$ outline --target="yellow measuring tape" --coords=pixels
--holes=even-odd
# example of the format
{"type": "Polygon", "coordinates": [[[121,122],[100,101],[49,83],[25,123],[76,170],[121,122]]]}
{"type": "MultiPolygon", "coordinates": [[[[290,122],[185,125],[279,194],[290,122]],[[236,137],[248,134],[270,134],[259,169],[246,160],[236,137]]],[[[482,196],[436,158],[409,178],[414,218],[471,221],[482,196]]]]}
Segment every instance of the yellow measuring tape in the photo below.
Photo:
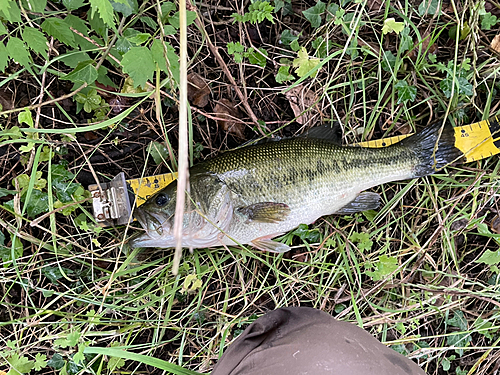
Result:
{"type": "MultiPolygon", "coordinates": [[[[455,147],[462,151],[467,162],[470,162],[486,158],[500,153],[500,126],[498,117],[488,119],[468,125],[455,128],[455,147]]],[[[139,206],[144,203],[147,199],[158,191],[164,188],[176,178],[176,173],[169,173],[154,176],[128,180],[126,181],[129,187],[136,195],[136,205],[139,206]]],[[[363,142],[358,144],[363,147],[377,148],[386,147],[398,142],[412,134],[397,136],[382,139],[363,142]]]]}

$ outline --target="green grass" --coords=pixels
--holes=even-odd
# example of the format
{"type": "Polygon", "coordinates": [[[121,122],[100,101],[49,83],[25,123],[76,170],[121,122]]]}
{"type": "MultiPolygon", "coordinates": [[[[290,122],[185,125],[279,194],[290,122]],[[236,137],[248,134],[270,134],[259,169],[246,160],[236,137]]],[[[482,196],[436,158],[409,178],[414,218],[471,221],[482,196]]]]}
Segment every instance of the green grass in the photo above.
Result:
{"type": "MultiPolygon", "coordinates": [[[[177,277],[172,275],[173,250],[131,250],[127,243],[134,228],[97,228],[93,223],[87,194],[77,191],[96,175],[103,182],[123,170],[129,179],[177,169],[178,125],[176,63],[179,41],[174,12],[165,1],[141,4],[128,15],[108,10],[108,23],[86,18],[92,11],[86,3],[71,12],[88,27],[87,38],[73,45],[56,34],[50,52],[27,51],[32,60],[9,61],[0,79],[1,129],[0,180],[0,263],[0,371],[19,373],[101,374],[118,373],[208,373],[224,350],[245,327],[267,311],[284,306],[312,306],[360,326],[391,347],[416,361],[429,374],[492,374],[498,361],[500,292],[498,223],[500,188],[498,156],[463,165],[452,166],[431,177],[388,184],[372,189],[383,196],[383,204],[376,212],[322,218],[305,230],[293,232],[282,238],[292,244],[293,252],[279,256],[245,248],[184,250],[177,277]],[[119,91],[129,84],[134,66],[117,64],[126,52],[115,49],[133,29],[147,39],[142,45],[154,51],[153,40],[162,37],[170,57],[157,63],[144,90],[119,91]],[[95,82],[83,82],[95,73],[89,66],[84,80],[70,82],[59,79],[76,68],[65,59],[79,51],[87,53],[93,67],[105,66],[116,90],[99,86],[102,100],[91,112],[79,111],[73,99],[79,93],[88,95],[95,82]],[[145,150],[152,141],[163,142],[168,151],[159,166],[145,150]],[[62,196],[57,180],[73,189],[70,198],[62,196]],[[161,7],[163,28],[153,27],[147,16],[156,22],[161,7]],[[126,104],[116,112],[111,112],[112,98],[126,104]],[[492,253],[493,260],[486,264],[482,255],[492,253]]],[[[240,125],[249,140],[265,134],[290,136],[319,123],[340,121],[345,144],[412,132],[444,118],[459,126],[498,115],[498,56],[491,44],[497,28],[484,26],[485,11],[500,17],[496,4],[487,3],[484,13],[476,1],[445,3],[440,14],[424,14],[429,2],[347,1],[330,17],[324,12],[316,29],[298,10],[308,10],[315,2],[292,1],[296,14],[273,13],[274,23],[233,23],[231,14],[246,12],[230,3],[196,3],[203,18],[188,25],[188,72],[198,72],[210,85],[209,105],[203,108],[190,107],[192,117],[188,119],[189,158],[201,160],[245,142],[217,126],[222,114],[212,112],[216,103],[225,98],[241,109],[240,125]],[[267,51],[265,68],[245,58],[238,64],[225,48],[229,42],[267,51]],[[284,92],[295,88],[310,96],[296,114],[284,92]],[[388,17],[405,24],[403,32],[382,34],[382,27],[388,17]],[[309,58],[300,72],[293,65],[300,47],[305,47],[309,58]],[[302,31],[295,44],[279,43],[284,30],[302,31]],[[294,80],[277,83],[275,77],[281,65],[295,75],[294,80]],[[314,46],[320,36],[331,45],[329,51],[314,46]],[[304,112],[309,120],[305,125],[294,122],[304,112]],[[209,44],[218,46],[219,60],[209,44]],[[230,84],[235,79],[239,93],[230,84]]],[[[69,12],[63,4],[49,2],[46,8],[38,9],[22,8],[23,19],[5,21],[5,44],[29,26],[42,32],[48,42],[50,37],[40,25],[56,11],[63,20],[69,12]]]]}

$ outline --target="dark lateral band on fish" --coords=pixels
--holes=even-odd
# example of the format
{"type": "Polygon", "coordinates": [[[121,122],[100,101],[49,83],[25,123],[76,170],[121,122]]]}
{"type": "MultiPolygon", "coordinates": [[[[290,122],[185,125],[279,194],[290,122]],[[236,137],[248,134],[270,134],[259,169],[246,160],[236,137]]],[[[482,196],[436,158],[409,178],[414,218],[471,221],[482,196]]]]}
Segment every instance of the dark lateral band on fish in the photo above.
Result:
{"type": "MultiPolygon", "coordinates": [[[[257,144],[226,152],[214,158],[197,164],[190,169],[190,200],[183,219],[183,231],[182,246],[192,248],[203,248],[216,246],[249,244],[262,250],[277,252],[284,252],[290,249],[287,245],[272,241],[274,237],[287,232],[303,223],[310,224],[322,216],[337,213],[341,214],[358,212],[379,207],[380,197],[375,193],[362,191],[387,182],[429,176],[449,164],[458,162],[464,154],[455,145],[455,133],[452,125],[436,123],[420,132],[388,147],[382,148],[366,148],[339,145],[338,137],[325,127],[311,131],[308,136],[257,144]]],[[[175,181],[150,198],[136,210],[135,216],[146,232],[132,240],[132,246],[169,248],[175,245],[172,233],[177,185],[175,181]]]]}

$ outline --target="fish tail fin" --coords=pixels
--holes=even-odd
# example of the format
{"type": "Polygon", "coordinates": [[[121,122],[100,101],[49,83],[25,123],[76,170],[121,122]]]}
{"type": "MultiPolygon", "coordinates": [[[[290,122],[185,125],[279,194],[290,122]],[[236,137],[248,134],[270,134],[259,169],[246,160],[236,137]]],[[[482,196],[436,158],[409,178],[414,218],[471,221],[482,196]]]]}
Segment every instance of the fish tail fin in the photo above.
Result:
{"type": "Polygon", "coordinates": [[[414,177],[421,177],[433,174],[446,166],[460,161],[464,154],[459,149],[455,147],[455,134],[453,126],[449,123],[437,122],[420,132],[399,142],[415,153],[420,162],[415,168],[414,173],[414,177]]]}

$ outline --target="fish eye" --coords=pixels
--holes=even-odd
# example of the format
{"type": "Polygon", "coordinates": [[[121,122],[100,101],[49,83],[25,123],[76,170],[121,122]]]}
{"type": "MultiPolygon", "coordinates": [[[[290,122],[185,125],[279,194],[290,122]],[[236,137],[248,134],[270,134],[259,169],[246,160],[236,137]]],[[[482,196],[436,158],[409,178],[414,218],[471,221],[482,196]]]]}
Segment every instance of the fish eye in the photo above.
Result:
{"type": "Polygon", "coordinates": [[[169,202],[169,197],[165,194],[162,193],[157,196],[155,200],[156,204],[161,207],[165,205],[169,202]]]}

